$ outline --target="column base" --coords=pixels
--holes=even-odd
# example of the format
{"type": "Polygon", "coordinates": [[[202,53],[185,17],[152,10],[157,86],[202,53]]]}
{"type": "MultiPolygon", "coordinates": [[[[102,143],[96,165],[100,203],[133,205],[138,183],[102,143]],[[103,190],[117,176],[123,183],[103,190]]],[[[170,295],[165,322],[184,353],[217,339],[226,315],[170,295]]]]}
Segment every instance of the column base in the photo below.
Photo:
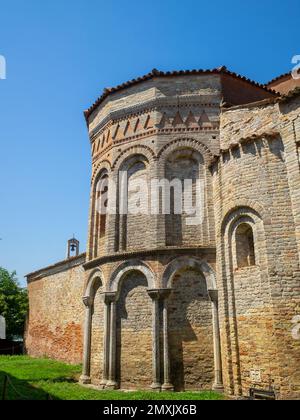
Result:
{"type": "Polygon", "coordinates": [[[224,393],[224,388],[223,384],[214,384],[212,388],[213,390],[213,391],[221,393],[224,393]]]}
{"type": "Polygon", "coordinates": [[[100,383],[100,388],[104,390],[106,388],[107,384],[108,381],[106,380],[102,380],[100,383]]]}
{"type": "Polygon", "coordinates": [[[90,377],[86,375],[82,375],[79,380],[80,383],[85,385],[90,384],[91,384],[91,379],[90,377]]]}
{"type": "Polygon", "coordinates": [[[152,383],[151,388],[152,391],[157,392],[161,392],[161,384],[159,383],[152,383]]]}
{"type": "Polygon", "coordinates": [[[118,389],[118,385],[117,382],[113,381],[108,381],[105,386],[105,389],[114,390],[118,389]]]}
{"type": "Polygon", "coordinates": [[[164,383],[162,386],[162,391],[170,392],[174,392],[174,386],[172,384],[168,383],[164,383]]]}

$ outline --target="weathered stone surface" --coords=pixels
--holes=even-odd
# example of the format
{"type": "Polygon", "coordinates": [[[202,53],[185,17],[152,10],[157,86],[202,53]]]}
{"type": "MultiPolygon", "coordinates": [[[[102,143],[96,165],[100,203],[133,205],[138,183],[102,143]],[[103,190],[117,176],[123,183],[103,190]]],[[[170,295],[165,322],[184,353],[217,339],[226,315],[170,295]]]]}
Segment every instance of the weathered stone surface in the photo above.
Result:
{"type": "Polygon", "coordinates": [[[30,314],[26,341],[29,354],[76,362],[81,360],[84,313],[81,296],[93,304],[92,316],[87,309],[86,324],[92,340],[85,340],[84,380],[108,388],[150,388],[160,390],[165,377],[172,383],[165,384],[176,390],[222,388],[221,368],[226,393],[248,396],[251,388],[273,389],[277,398],[300,398],[300,343],[292,332],[296,317],[300,315],[300,159],[300,98],[296,94],[289,98],[276,98],[272,92],[228,74],[192,74],[151,79],[125,87],[106,97],[88,118],[93,159],[88,242],[85,264],[81,267],[83,261],[60,268],[40,271],[29,276],[30,314]],[[135,215],[107,214],[102,220],[96,213],[97,183],[105,177],[116,182],[121,170],[127,171],[130,183],[145,179],[149,187],[152,178],[202,179],[205,189],[204,216],[202,225],[190,227],[186,223],[186,215],[135,215]],[[221,101],[233,104],[247,104],[224,109],[221,101]],[[96,290],[94,280],[100,278],[96,290]]]}
{"type": "Polygon", "coordinates": [[[214,377],[213,344],[212,319],[211,304],[208,298],[205,278],[199,272],[192,270],[186,270],[176,276],[173,282],[173,291],[168,303],[169,311],[169,329],[170,345],[171,367],[171,377],[175,390],[202,389],[211,389],[214,377]]]}
{"type": "Polygon", "coordinates": [[[26,349],[31,356],[38,357],[48,357],[63,361],[77,364],[82,362],[82,351],[84,308],[82,302],[82,298],[84,290],[83,277],[84,279],[84,271],[82,265],[82,259],[79,259],[79,265],[72,268],[61,267],[60,272],[52,273],[44,277],[28,281],[28,290],[30,303],[28,325],[26,335],[26,349]]]}

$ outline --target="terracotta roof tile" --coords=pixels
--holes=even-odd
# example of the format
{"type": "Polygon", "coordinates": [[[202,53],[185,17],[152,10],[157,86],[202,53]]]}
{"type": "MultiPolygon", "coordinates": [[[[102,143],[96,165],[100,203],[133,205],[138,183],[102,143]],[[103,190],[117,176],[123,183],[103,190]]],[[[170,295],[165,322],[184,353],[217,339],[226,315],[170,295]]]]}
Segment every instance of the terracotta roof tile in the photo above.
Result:
{"type": "Polygon", "coordinates": [[[296,88],[292,90],[286,94],[281,96],[282,97],[278,99],[278,102],[285,102],[291,99],[300,95],[300,87],[296,87],[296,88]]]}
{"type": "Polygon", "coordinates": [[[291,72],[287,73],[286,73],[276,77],[267,83],[266,84],[265,86],[267,87],[276,82],[284,78],[290,76],[291,78],[291,72]]]}
{"type": "Polygon", "coordinates": [[[300,87],[296,87],[296,88],[286,94],[279,96],[258,101],[247,104],[236,105],[232,106],[226,104],[222,106],[224,112],[229,111],[231,111],[246,108],[251,108],[265,106],[278,103],[282,103],[287,102],[292,99],[298,96],[300,96],[300,87]]]}

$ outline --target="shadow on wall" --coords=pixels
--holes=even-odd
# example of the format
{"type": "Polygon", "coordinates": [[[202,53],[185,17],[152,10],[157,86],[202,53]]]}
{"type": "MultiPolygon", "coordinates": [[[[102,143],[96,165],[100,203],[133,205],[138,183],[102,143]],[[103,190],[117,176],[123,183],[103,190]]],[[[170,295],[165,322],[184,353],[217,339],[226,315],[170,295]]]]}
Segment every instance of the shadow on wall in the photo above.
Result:
{"type": "Polygon", "coordinates": [[[117,379],[121,387],[132,388],[136,388],[137,384],[148,389],[152,378],[152,347],[151,343],[152,331],[152,303],[147,291],[149,287],[145,276],[141,272],[134,271],[127,274],[122,280],[120,296],[117,305],[117,379]]]}
{"type": "MultiPolygon", "coordinates": [[[[214,379],[214,364],[212,318],[211,302],[208,297],[206,281],[201,272],[186,268],[176,275],[173,281],[173,291],[169,301],[169,329],[171,373],[173,384],[176,391],[191,390],[210,390],[214,379]]],[[[148,286],[146,277],[139,272],[133,271],[123,278],[121,287],[120,296],[117,305],[117,379],[120,384],[121,388],[132,389],[137,387],[148,389],[152,381],[152,302],[147,292],[148,286]]],[[[161,361],[163,352],[161,347],[161,361]]],[[[162,329],[162,318],[160,324],[162,329]]]]}
{"type": "MultiPolygon", "coordinates": [[[[275,137],[277,138],[271,138],[267,139],[269,151],[277,158],[283,162],[284,162],[284,145],[281,138],[279,137],[275,137]]],[[[251,154],[254,156],[262,156],[263,144],[264,143],[260,140],[256,140],[255,142],[242,145],[242,149],[244,154],[251,154]]],[[[233,154],[233,156],[237,159],[241,157],[240,153],[239,152],[239,156],[233,154]]]]}
{"type": "MultiPolygon", "coordinates": [[[[193,184],[193,205],[195,205],[196,193],[196,182],[200,177],[200,166],[203,165],[203,157],[197,152],[191,149],[179,149],[174,152],[167,158],[165,168],[165,177],[170,183],[180,179],[183,187],[185,180],[191,180],[193,184]]],[[[167,246],[180,246],[190,241],[191,229],[194,237],[195,233],[195,226],[191,227],[186,225],[186,214],[177,214],[178,211],[177,206],[182,205],[182,203],[178,201],[178,195],[176,198],[174,188],[171,188],[170,195],[170,214],[165,215],[166,243],[167,246]]]]}
{"type": "Polygon", "coordinates": [[[190,389],[211,389],[214,377],[214,366],[213,343],[211,303],[208,297],[206,282],[202,274],[194,270],[187,269],[179,273],[173,280],[173,291],[169,301],[169,325],[171,370],[172,382],[176,391],[184,391],[190,389]]]}

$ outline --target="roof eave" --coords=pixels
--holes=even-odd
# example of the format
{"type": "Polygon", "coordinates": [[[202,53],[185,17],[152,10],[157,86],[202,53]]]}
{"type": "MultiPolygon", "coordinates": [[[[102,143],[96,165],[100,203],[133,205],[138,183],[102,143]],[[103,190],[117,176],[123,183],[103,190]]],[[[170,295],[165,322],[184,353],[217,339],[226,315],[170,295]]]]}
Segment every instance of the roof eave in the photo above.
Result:
{"type": "Polygon", "coordinates": [[[84,115],[88,124],[88,119],[98,106],[110,95],[121,90],[152,79],[155,77],[166,77],[188,75],[206,75],[204,74],[228,75],[237,79],[242,80],[264,90],[274,96],[280,96],[277,92],[269,88],[265,85],[261,84],[250,79],[230,71],[224,66],[210,70],[189,70],[171,71],[165,72],[154,69],[149,73],[139,78],[133,79],[115,87],[111,88],[105,88],[102,94],[94,103],[91,107],[84,111],[84,115]]]}

